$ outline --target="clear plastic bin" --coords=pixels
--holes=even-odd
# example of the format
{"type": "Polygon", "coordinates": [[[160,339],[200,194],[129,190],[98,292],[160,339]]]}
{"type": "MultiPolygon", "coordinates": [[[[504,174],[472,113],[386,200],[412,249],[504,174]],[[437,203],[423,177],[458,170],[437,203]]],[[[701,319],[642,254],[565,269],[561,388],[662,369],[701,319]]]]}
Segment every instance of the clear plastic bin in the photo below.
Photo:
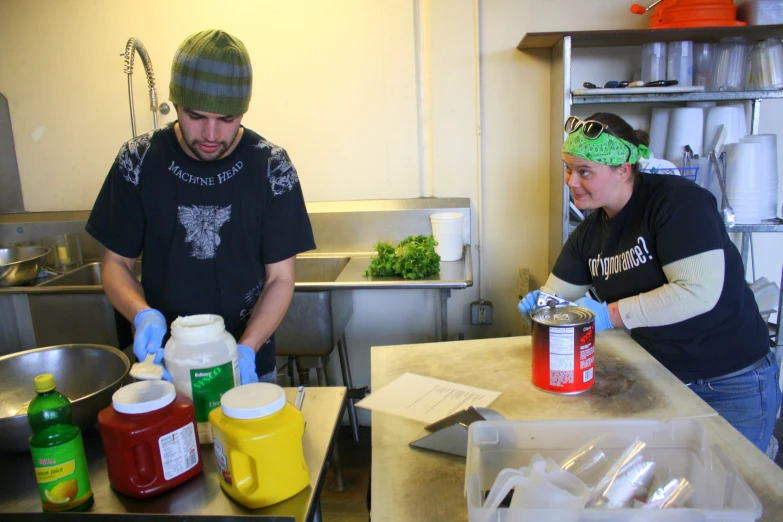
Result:
{"type": "Polygon", "coordinates": [[[614,420],[543,421],[483,421],[470,424],[466,467],[465,488],[470,522],[572,521],[647,522],[655,520],[690,521],[756,521],[761,515],[763,507],[742,476],[720,448],[711,445],[702,425],[693,420],[614,420]],[[656,476],[662,480],[679,476],[686,477],[696,489],[687,508],[660,510],[627,509],[535,510],[500,508],[493,510],[482,508],[483,499],[501,469],[527,466],[534,453],[558,460],[590,439],[601,435],[607,436],[600,446],[610,458],[616,457],[637,437],[647,444],[645,451],[656,463],[656,476]]]}

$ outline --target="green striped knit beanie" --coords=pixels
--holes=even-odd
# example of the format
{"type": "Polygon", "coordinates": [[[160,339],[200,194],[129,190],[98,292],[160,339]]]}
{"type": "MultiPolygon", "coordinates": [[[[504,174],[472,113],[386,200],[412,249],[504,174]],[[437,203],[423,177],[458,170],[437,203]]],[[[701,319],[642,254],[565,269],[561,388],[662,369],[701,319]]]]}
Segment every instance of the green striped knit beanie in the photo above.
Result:
{"type": "Polygon", "coordinates": [[[189,36],[178,48],[173,58],[169,98],[173,103],[189,109],[210,112],[225,115],[240,115],[247,112],[252,90],[252,70],[248,53],[243,43],[232,35],[220,30],[206,30],[189,36]]]}

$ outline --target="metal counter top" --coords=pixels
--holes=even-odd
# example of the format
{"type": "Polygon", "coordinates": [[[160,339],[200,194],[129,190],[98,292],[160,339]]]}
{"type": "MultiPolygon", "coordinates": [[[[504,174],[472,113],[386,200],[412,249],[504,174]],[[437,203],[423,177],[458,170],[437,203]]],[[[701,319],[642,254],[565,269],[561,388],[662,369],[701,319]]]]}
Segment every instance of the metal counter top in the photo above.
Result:
{"type": "MultiPolygon", "coordinates": [[[[372,347],[372,388],[376,391],[407,371],[503,393],[490,407],[512,420],[603,419],[623,418],[652,419],[694,419],[703,424],[712,442],[724,448],[763,505],[762,521],[783,521],[783,471],[756,448],[622,330],[611,330],[596,334],[596,382],[591,390],[579,395],[562,395],[542,392],[531,384],[531,340],[530,336],[451,342],[372,347]]],[[[437,520],[466,521],[468,516],[464,494],[465,458],[412,448],[407,444],[426,433],[423,424],[375,410],[372,414],[372,486],[373,522],[408,520],[437,520]]]]}
{"type": "MultiPolygon", "coordinates": [[[[372,253],[349,254],[351,259],[334,283],[323,285],[331,289],[351,289],[355,290],[370,289],[460,289],[469,287],[473,285],[473,272],[471,250],[467,245],[461,260],[446,262],[441,261],[439,274],[422,279],[416,280],[404,279],[398,276],[390,277],[383,277],[363,276],[364,271],[369,267],[372,253]]],[[[296,290],[308,288],[307,284],[297,284],[296,290]]]]}
{"type": "MultiPolygon", "coordinates": [[[[387,289],[464,289],[473,285],[473,270],[470,246],[465,246],[462,260],[441,263],[440,274],[417,280],[410,280],[399,277],[366,277],[362,274],[369,266],[372,256],[372,252],[359,252],[312,254],[307,254],[297,257],[304,258],[323,258],[348,257],[350,260],[335,281],[315,282],[295,282],[295,291],[360,290],[387,289]]],[[[15,287],[0,287],[0,295],[7,294],[82,294],[103,293],[103,285],[41,286],[42,283],[58,276],[50,275],[32,285],[15,287]]]]}
{"type": "MultiPolygon", "coordinates": [[[[312,521],[318,510],[318,500],[327,470],[326,462],[343,409],[347,389],[340,387],[308,388],[302,410],[306,423],[303,441],[305,459],[311,474],[310,485],[294,497],[263,509],[251,510],[235,502],[222,491],[217,478],[217,465],[211,445],[202,445],[203,472],[189,481],[161,495],[143,500],[130,498],[114,491],[109,484],[104,453],[97,428],[84,433],[85,446],[95,502],[88,512],[73,514],[74,520],[90,519],[101,520],[150,520],[207,521],[232,520],[236,517],[254,516],[273,521],[312,521]]],[[[0,477],[0,518],[5,522],[20,520],[61,520],[66,513],[42,513],[34,471],[29,453],[1,453],[3,472],[0,477]]],[[[286,388],[286,399],[293,404],[296,388],[286,388]]]]}

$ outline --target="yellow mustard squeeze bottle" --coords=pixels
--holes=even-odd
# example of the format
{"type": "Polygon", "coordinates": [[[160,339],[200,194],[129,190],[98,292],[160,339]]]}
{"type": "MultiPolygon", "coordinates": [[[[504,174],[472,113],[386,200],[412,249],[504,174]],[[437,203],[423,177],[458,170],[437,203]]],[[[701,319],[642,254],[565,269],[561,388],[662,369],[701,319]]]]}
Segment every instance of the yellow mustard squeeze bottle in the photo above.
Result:
{"type": "Polygon", "coordinates": [[[31,402],[28,408],[28,422],[33,433],[29,440],[43,511],[83,511],[91,507],[94,501],[89,478],[84,448],[80,428],[74,424],[71,404],[68,398],[55,390],[55,379],[50,373],[36,376],[34,382],[37,395],[31,402]]]}
{"type": "Polygon", "coordinates": [[[253,383],[234,388],[226,392],[220,399],[220,406],[209,413],[209,420],[212,430],[214,450],[218,465],[219,482],[225,493],[244,506],[255,509],[275,504],[296,495],[310,483],[310,474],[304,458],[302,439],[304,432],[304,417],[298,409],[286,402],[284,390],[275,384],[253,383]]]}

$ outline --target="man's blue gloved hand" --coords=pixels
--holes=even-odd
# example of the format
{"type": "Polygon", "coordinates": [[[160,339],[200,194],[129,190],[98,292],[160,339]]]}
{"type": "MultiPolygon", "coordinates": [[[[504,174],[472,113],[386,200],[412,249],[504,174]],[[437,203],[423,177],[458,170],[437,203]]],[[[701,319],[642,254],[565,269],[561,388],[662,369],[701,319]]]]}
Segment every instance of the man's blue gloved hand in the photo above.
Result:
{"type": "Polygon", "coordinates": [[[134,320],[135,331],[133,349],[134,354],[140,363],[146,359],[147,354],[151,353],[155,354],[155,363],[160,365],[163,358],[164,351],[162,347],[163,339],[168,329],[166,320],[162,313],[157,310],[151,308],[143,310],[137,314],[134,320]]]}
{"type": "Polygon", "coordinates": [[[537,307],[537,301],[541,290],[535,290],[530,292],[520,301],[518,305],[518,309],[521,314],[530,326],[532,324],[532,320],[530,315],[532,311],[537,307]]]}
{"type": "Polygon", "coordinates": [[[600,302],[588,297],[584,297],[576,301],[576,304],[582,307],[589,309],[595,313],[595,333],[599,332],[603,330],[613,328],[611,322],[607,303],[603,302],[600,302]]]}
{"type": "Polygon", "coordinates": [[[257,383],[258,381],[258,377],[256,371],[256,355],[252,348],[245,345],[241,344],[237,345],[240,376],[240,384],[257,383]]]}

